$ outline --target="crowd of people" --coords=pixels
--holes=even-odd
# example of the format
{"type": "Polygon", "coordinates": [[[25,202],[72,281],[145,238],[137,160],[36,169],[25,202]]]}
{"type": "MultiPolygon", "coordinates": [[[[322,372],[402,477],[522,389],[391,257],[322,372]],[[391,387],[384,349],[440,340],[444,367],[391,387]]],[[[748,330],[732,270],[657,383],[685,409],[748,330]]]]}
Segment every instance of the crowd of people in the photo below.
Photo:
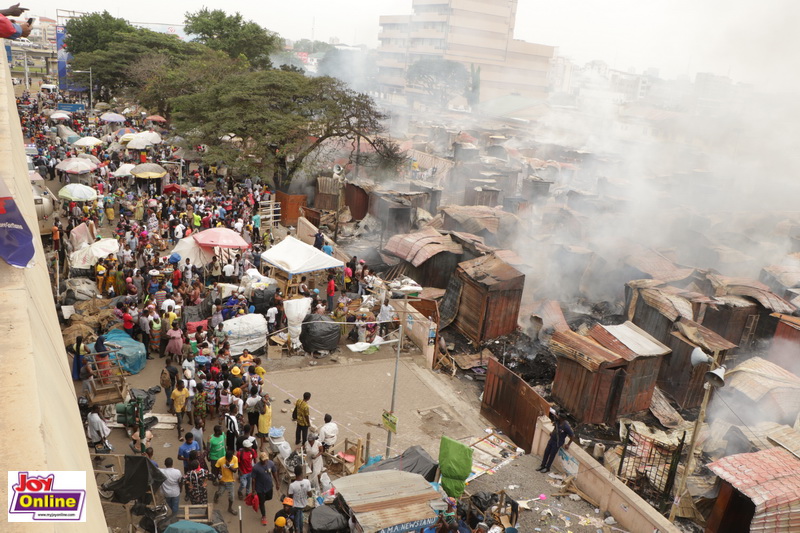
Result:
{"type": "MultiPolygon", "coordinates": [[[[142,127],[141,120],[111,126],[75,112],[67,125],[81,136],[92,135],[104,141],[86,152],[101,161],[92,179],[98,198],[88,202],[64,202],[51,231],[51,247],[64,264],[72,252],[71,233],[83,224],[94,240],[109,236],[119,241],[119,251],[99,260],[86,274],[94,278],[99,298],[116,298],[114,313],[125,333],[145,346],[148,360],[164,359],[159,381],[169,410],[177,419],[178,454],[159,465],[166,478],[162,491],[171,511],[177,515],[181,496],[190,504],[202,505],[209,501],[209,485],[216,487],[211,496],[215,503],[224,497],[232,514],[235,496],[257,495],[263,524],[268,524],[265,505],[280,488],[276,465],[270,458],[269,432],[272,426],[272,399],[266,389],[262,360],[245,349],[234,356],[223,321],[256,311],[240,290],[223,298],[220,283],[237,284],[248,269],[260,267],[260,253],[276,242],[271,227],[262,224],[258,205],[271,190],[248,179],[237,182],[217,174],[217,168],[201,166],[187,177],[192,188],[178,188],[164,195],[154,183],[114,177],[114,170],[126,162],[158,161],[170,157],[175,148],[164,145],[136,154],[118,147],[113,129],[142,127]],[[195,264],[188,258],[170,261],[170,248],[183,238],[217,226],[237,232],[250,245],[224,258],[214,255],[208,264],[195,264]],[[198,307],[204,301],[212,302],[205,324],[190,332],[183,317],[188,307],[198,307]]],[[[271,521],[275,531],[303,532],[303,511],[313,491],[319,491],[324,451],[337,444],[338,426],[327,413],[317,435],[310,431],[309,392],[296,402],[293,418],[296,422],[295,446],[304,455],[311,472],[306,479],[304,469],[299,467],[281,501],[283,507],[271,521]]],[[[347,293],[367,294],[376,278],[364,261],[353,257],[341,271],[326,273],[322,295],[305,276],[298,287],[298,294],[311,298],[313,313],[327,314],[353,329],[353,338],[369,342],[379,333],[372,312],[352,312],[347,293]]],[[[63,95],[24,95],[18,101],[26,142],[37,147],[33,165],[45,180],[68,182],[72,177],[55,169],[59,162],[80,152],[53,133],[53,123],[44,112],[63,100],[63,95]]],[[[73,379],[81,380],[88,391],[88,381],[109,379],[114,348],[108,345],[100,330],[94,345],[80,337],[66,348],[73,358],[73,379]]],[[[90,443],[110,450],[107,439],[110,432],[100,409],[93,409],[86,418],[90,443]]],[[[277,289],[264,313],[271,334],[286,327],[283,305],[285,294],[277,289]]],[[[132,431],[130,447],[153,460],[152,433],[132,431]]],[[[319,233],[313,244],[327,254],[334,252],[319,233]]],[[[387,300],[380,313],[391,318],[393,310],[387,300]]]]}

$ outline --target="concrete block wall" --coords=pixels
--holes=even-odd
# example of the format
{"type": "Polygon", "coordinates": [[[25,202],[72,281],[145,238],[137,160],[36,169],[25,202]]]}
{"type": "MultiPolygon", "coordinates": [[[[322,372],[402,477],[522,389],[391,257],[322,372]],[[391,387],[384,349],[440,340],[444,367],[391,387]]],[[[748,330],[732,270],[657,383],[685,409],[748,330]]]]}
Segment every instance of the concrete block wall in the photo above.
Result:
{"type": "MultiPolygon", "coordinates": [[[[557,458],[553,465],[556,470],[573,474],[577,469],[576,486],[599,504],[601,512],[609,512],[616,520],[621,528],[638,533],[680,533],[680,529],[673,524],[617,478],[577,444],[577,434],[576,443],[557,458]]],[[[546,417],[539,417],[531,453],[542,456],[553,428],[551,421],[546,417]]]]}

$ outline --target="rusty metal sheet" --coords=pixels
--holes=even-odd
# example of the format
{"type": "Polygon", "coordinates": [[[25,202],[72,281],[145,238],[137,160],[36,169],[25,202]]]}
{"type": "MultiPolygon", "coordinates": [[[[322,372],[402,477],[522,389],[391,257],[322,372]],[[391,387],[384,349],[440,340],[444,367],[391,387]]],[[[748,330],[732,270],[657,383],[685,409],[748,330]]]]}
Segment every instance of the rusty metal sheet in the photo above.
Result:
{"type": "Polygon", "coordinates": [[[481,405],[481,414],[501,431],[510,437],[515,444],[527,453],[531,453],[535,429],[538,418],[549,413],[550,405],[545,399],[540,396],[520,377],[492,358],[488,364],[483,397],[481,405]]]}
{"type": "Polygon", "coordinates": [[[626,363],[625,359],[620,355],[608,350],[592,339],[571,331],[556,331],[551,338],[550,349],[555,355],[564,357],[576,362],[588,370],[596,371],[602,367],[621,366],[626,363]]]}
{"type": "Polygon", "coordinates": [[[408,234],[400,234],[392,236],[386,244],[384,250],[400,258],[409,262],[416,268],[432,257],[440,253],[447,252],[459,255],[463,254],[463,248],[452,240],[449,235],[442,235],[435,228],[426,227],[416,232],[408,234]]]}
{"type": "Polygon", "coordinates": [[[672,429],[683,426],[686,422],[677,410],[673,408],[664,394],[658,387],[654,387],[651,403],[649,408],[652,414],[659,420],[661,424],[668,428],[672,429]]]}
{"type": "Polygon", "coordinates": [[[610,325],[606,326],[598,324],[593,327],[590,333],[591,337],[606,348],[615,352],[630,360],[640,357],[650,357],[664,355],[672,351],[668,347],[631,322],[627,321],[619,325],[610,325]]]}
{"type": "Polygon", "coordinates": [[[500,290],[510,288],[517,288],[521,289],[524,283],[524,276],[521,272],[493,254],[489,254],[469,261],[459,263],[459,269],[468,277],[472,279],[479,284],[486,287],[490,290],[500,290]]]}

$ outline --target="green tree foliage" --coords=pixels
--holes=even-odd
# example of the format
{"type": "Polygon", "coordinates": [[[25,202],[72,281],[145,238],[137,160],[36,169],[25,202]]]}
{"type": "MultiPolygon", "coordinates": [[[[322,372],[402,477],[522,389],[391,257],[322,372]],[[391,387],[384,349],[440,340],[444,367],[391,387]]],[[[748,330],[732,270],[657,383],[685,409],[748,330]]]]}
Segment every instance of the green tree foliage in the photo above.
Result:
{"type": "Polygon", "coordinates": [[[292,49],[296,52],[315,53],[324,53],[334,49],[334,46],[328,43],[317,40],[301,39],[293,43],[292,49]]]}
{"type": "Polygon", "coordinates": [[[408,68],[406,77],[409,84],[418,86],[431,96],[437,104],[445,108],[452,97],[465,94],[470,83],[470,75],[465,66],[455,61],[440,59],[423,59],[414,63],[408,68]]]}
{"type": "Polygon", "coordinates": [[[88,53],[105,49],[117,39],[117,33],[130,33],[138,31],[124,19],[114,17],[106,11],[101,13],[95,12],[71,19],[65,25],[67,49],[73,54],[88,53]]]}
{"type": "Polygon", "coordinates": [[[201,92],[176,98],[173,102],[175,123],[180,133],[193,143],[204,144],[208,147],[206,160],[224,162],[240,172],[257,174],[271,172],[278,189],[286,190],[293,179],[302,168],[304,160],[329,139],[354,139],[361,137],[388,160],[400,162],[397,146],[379,136],[385,116],[378,110],[370,97],[352,90],[339,80],[328,77],[309,78],[299,73],[279,70],[249,72],[229,77],[201,92]]]}
{"type": "Polygon", "coordinates": [[[156,109],[158,113],[169,119],[172,111],[170,100],[177,97],[203,91],[220,80],[232,75],[247,71],[250,63],[243,59],[231,60],[226,53],[205,48],[200,54],[185,58],[178,59],[166,54],[157,53],[144,55],[129,67],[128,72],[130,79],[138,81],[135,88],[136,100],[149,109],[156,109]]]}
{"type": "Polygon", "coordinates": [[[276,34],[251,21],[244,20],[241,14],[228,15],[222,10],[210,10],[203,8],[195,13],[187,13],[185,19],[185,31],[189,34],[196,36],[196,42],[202,43],[210,48],[224,52],[234,59],[244,56],[255,69],[266,69],[271,67],[269,55],[281,49],[283,40],[276,34]]]}
{"type": "MultiPolygon", "coordinates": [[[[106,47],[89,52],[75,54],[70,66],[74,70],[92,70],[96,92],[102,99],[106,100],[121,93],[126,88],[136,89],[148,81],[131,76],[131,67],[145,57],[163,56],[160,60],[152,60],[174,64],[202,54],[206,48],[199,44],[182,42],[177,37],[144,29],[139,29],[132,33],[118,32],[113,40],[108,43],[106,47]]],[[[80,83],[88,84],[88,74],[73,74],[73,79],[80,83]]]]}

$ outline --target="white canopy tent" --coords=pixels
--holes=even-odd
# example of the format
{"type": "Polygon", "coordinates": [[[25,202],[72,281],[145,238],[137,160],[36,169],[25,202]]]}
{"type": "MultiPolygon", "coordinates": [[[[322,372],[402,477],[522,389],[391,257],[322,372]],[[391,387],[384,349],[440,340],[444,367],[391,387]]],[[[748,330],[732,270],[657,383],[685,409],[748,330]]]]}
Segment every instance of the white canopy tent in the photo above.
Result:
{"type": "Polygon", "coordinates": [[[181,265],[185,264],[185,259],[189,259],[191,264],[200,267],[210,263],[214,255],[214,250],[211,248],[206,248],[199,245],[191,235],[179,240],[175,247],[173,248],[172,253],[178,253],[181,257],[181,265]]]}
{"type": "Polygon", "coordinates": [[[343,268],[343,262],[291,236],[287,236],[279,243],[261,254],[262,260],[271,265],[288,273],[289,277],[310,272],[335,268],[343,268]]]}
{"type": "Polygon", "coordinates": [[[119,250],[119,242],[112,238],[105,238],[99,240],[92,244],[73,252],[70,256],[71,267],[83,269],[89,268],[95,265],[99,259],[103,259],[112,254],[116,254],[119,250]]]}

